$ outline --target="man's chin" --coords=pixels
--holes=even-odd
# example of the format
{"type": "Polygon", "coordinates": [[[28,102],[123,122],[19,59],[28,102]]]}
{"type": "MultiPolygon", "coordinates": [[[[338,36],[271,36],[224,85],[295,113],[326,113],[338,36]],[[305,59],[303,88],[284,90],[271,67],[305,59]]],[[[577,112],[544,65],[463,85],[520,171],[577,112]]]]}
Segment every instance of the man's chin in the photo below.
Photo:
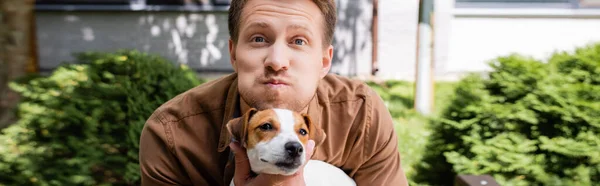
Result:
{"type": "Polygon", "coordinates": [[[281,87],[274,86],[270,86],[266,85],[262,91],[261,97],[262,96],[267,97],[267,98],[275,100],[285,100],[289,98],[294,98],[294,94],[295,92],[291,87],[287,86],[281,87]]]}
{"type": "Polygon", "coordinates": [[[264,109],[279,108],[283,108],[293,110],[301,110],[305,107],[299,97],[295,97],[291,92],[279,91],[264,90],[257,92],[253,92],[253,95],[248,95],[250,94],[242,95],[246,98],[244,100],[251,106],[261,110],[264,109]]]}
{"type": "Polygon", "coordinates": [[[265,109],[280,108],[293,110],[297,110],[301,107],[303,107],[299,104],[298,100],[291,100],[271,99],[264,99],[262,100],[257,100],[254,104],[254,106],[258,109],[265,109]]]}
{"type": "Polygon", "coordinates": [[[281,108],[290,109],[290,108],[289,104],[284,103],[280,101],[277,101],[270,100],[266,101],[260,101],[256,103],[256,107],[257,107],[260,109],[264,109],[281,108]]]}

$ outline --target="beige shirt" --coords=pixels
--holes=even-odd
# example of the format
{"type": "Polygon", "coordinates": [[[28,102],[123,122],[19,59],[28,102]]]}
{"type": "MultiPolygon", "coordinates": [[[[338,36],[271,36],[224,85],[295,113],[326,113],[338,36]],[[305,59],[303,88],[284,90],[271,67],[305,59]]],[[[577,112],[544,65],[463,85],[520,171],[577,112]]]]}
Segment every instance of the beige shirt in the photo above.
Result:
{"type": "MultiPolygon", "coordinates": [[[[233,176],[234,168],[233,156],[228,147],[231,137],[224,125],[230,120],[242,115],[242,106],[237,89],[237,75],[236,73],[205,83],[179,95],[157,108],[147,121],[141,134],[139,158],[141,169],[142,185],[207,185],[224,186],[229,184],[233,176]]],[[[326,137],[315,139],[316,145],[312,159],[322,160],[340,168],[355,180],[359,186],[407,185],[407,181],[401,166],[397,137],[390,114],[380,97],[372,89],[362,82],[335,75],[329,74],[320,83],[314,98],[305,109],[315,124],[325,132],[326,137]]]]}

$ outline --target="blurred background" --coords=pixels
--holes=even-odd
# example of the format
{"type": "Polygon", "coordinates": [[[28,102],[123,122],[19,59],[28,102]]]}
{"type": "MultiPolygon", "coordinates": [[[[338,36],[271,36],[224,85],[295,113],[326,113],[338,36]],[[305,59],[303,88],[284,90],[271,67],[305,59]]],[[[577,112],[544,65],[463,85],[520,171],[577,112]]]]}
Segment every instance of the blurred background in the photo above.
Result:
{"type": "MultiPolygon", "coordinates": [[[[472,185],[497,182],[501,185],[598,185],[600,181],[600,58],[600,0],[336,0],[338,17],[334,38],[334,57],[332,73],[364,81],[380,94],[394,117],[403,167],[412,185],[472,185]]],[[[200,84],[233,72],[229,62],[227,16],[230,0],[0,0],[0,178],[0,185],[139,185],[138,145],[139,133],[147,117],[161,104],[178,94],[200,84]]]]}

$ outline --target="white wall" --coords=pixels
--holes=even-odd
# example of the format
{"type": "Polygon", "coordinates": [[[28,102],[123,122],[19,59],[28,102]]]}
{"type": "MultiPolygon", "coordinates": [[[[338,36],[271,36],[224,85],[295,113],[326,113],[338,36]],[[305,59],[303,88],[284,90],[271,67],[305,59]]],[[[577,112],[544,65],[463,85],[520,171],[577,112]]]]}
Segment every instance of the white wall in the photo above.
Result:
{"type": "Polygon", "coordinates": [[[455,18],[452,22],[452,27],[450,31],[450,44],[448,50],[448,60],[444,70],[448,72],[479,71],[484,71],[489,69],[485,62],[498,56],[507,55],[513,52],[532,56],[539,59],[544,59],[548,57],[556,50],[572,50],[576,47],[588,44],[593,41],[600,42],[600,17],[596,19],[560,18],[477,18],[467,17],[465,18],[455,18]]]}
{"type": "Polygon", "coordinates": [[[418,0],[379,0],[378,29],[378,64],[379,72],[376,73],[378,77],[386,79],[415,79],[416,55],[416,46],[417,38],[416,38],[418,18],[418,0]]]}
{"type": "MultiPolygon", "coordinates": [[[[468,72],[484,72],[488,70],[487,62],[496,57],[516,52],[542,59],[547,57],[557,50],[571,50],[577,46],[581,46],[594,42],[600,42],[600,9],[577,10],[565,9],[498,9],[454,8],[454,0],[435,0],[434,42],[434,54],[433,58],[435,79],[442,81],[456,81],[468,72]]],[[[418,16],[418,0],[379,0],[379,45],[378,61],[380,70],[377,76],[381,78],[390,79],[414,80],[416,67],[416,39],[418,16]]]]}
{"type": "Polygon", "coordinates": [[[373,16],[372,11],[373,9],[372,0],[336,0],[336,4],[338,13],[338,18],[333,40],[334,52],[334,61],[331,72],[347,76],[366,76],[371,73],[372,49],[372,20],[373,16]]]}
{"type": "Polygon", "coordinates": [[[600,9],[577,10],[565,9],[455,9],[449,14],[444,15],[450,17],[449,27],[437,31],[447,33],[448,40],[447,45],[436,48],[439,52],[436,78],[444,80],[456,80],[469,72],[485,72],[489,70],[488,62],[498,57],[516,53],[534,57],[541,60],[545,60],[555,51],[572,51],[575,47],[582,46],[595,42],[600,42],[600,9]],[[447,57],[439,57],[443,55],[447,57]]]}

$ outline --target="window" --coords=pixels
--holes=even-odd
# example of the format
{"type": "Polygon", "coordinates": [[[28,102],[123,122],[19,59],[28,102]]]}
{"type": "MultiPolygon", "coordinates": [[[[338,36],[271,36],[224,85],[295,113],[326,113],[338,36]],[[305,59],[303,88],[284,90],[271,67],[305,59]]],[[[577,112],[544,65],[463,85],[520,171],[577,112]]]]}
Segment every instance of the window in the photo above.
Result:
{"type": "Polygon", "coordinates": [[[569,9],[584,8],[600,8],[600,0],[456,0],[456,4],[455,4],[457,8],[565,8],[569,9]]]}
{"type": "Polygon", "coordinates": [[[146,0],[146,4],[149,5],[201,5],[205,4],[218,5],[229,5],[230,1],[231,0],[146,0]]]}
{"type": "Polygon", "coordinates": [[[231,0],[36,0],[36,4],[41,5],[126,5],[136,3],[134,4],[144,3],[144,1],[146,5],[199,5],[199,6],[207,4],[212,5],[229,5],[231,0]]]}
{"type": "Polygon", "coordinates": [[[600,0],[580,0],[579,4],[580,6],[581,7],[586,8],[590,7],[588,8],[600,8],[600,0]]]}
{"type": "Polygon", "coordinates": [[[36,0],[36,4],[40,4],[45,5],[45,4],[49,5],[66,4],[77,5],[75,4],[82,5],[98,4],[107,5],[126,5],[130,3],[130,0],[36,0]]]}
{"type": "Polygon", "coordinates": [[[36,0],[36,10],[98,10],[129,11],[140,10],[163,11],[224,11],[228,10],[228,6],[230,5],[230,0],[36,0]]]}

